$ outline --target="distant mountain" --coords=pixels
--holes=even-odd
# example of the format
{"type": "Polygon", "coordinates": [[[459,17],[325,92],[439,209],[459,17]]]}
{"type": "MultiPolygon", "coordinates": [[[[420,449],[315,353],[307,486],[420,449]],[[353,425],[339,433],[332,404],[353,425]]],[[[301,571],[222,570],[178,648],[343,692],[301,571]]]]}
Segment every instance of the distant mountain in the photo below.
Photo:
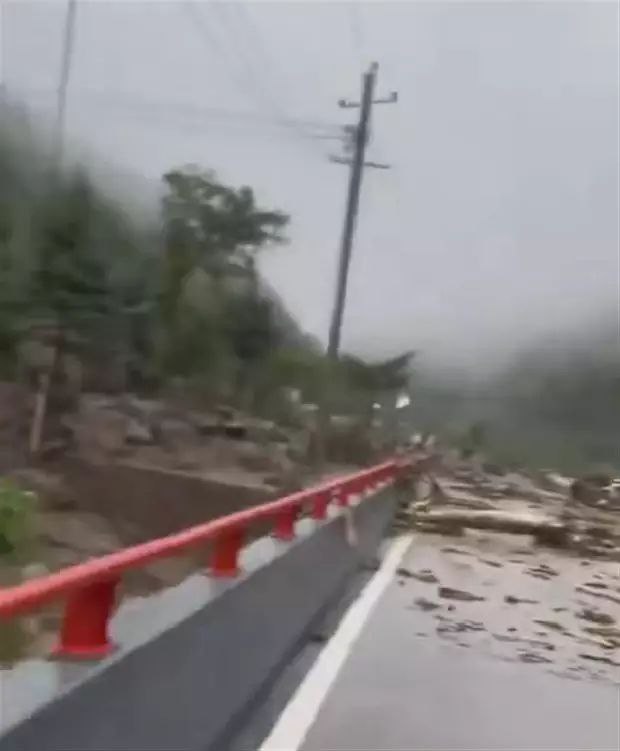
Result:
{"type": "Polygon", "coordinates": [[[598,464],[620,465],[620,336],[616,311],[607,311],[585,322],[577,329],[563,332],[535,343],[517,355],[503,371],[482,382],[469,381],[466,377],[434,373],[419,373],[414,408],[416,418],[421,424],[457,438],[473,423],[480,422],[486,426],[487,452],[498,458],[539,465],[552,464],[560,468],[577,470],[598,464]]]}

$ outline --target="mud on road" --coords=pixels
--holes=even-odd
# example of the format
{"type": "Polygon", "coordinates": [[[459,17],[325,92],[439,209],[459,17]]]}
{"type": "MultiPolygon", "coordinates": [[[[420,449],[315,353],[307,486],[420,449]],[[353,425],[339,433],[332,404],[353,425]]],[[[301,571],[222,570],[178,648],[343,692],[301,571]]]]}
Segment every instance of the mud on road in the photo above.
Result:
{"type": "Polygon", "coordinates": [[[524,536],[469,531],[455,539],[436,534],[418,534],[397,576],[404,606],[412,611],[412,627],[421,640],[435,638],[460,648],[474,650],[497,659],[531,664],[567,678],[602,681],[620,684],[620,565],[613,561],[583,559],[560,551],[539,548],[524,536]]]}

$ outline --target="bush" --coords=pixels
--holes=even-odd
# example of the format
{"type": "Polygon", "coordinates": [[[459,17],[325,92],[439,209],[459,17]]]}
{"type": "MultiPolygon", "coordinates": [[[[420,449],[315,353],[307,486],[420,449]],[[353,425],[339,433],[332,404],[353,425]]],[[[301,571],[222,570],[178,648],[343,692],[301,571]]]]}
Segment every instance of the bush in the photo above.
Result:
{"type": "Polygon", "coordinates": [[[35,497],[33,493],[21,489],[10,480],[0,480],[0,556],[19,554],[33,535],[33,520],[35,504],[35,497]]]}

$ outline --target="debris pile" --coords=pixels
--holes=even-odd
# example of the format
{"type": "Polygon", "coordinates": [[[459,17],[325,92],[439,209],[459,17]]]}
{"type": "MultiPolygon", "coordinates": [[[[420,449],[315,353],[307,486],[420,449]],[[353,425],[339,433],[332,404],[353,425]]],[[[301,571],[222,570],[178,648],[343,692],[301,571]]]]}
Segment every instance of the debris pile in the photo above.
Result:
{"type": "Polygon", "coordinates": [[[548,472],[533,475],[484,471],[481,467],[435,465],[433,479],[441,492],[429,493],[428,467],[416,473],[414,460],[411,490],[401,504],[396,527],[416,530],[419,534],[397,574],[398,596],[412,615],[412,630],[418,638],[429,638],[433,632],[443,648],[472,649],[497,659],[520,662],[568,678],[620,683],[620,510],[610,491],[611,482],[599,482],[597,492],[586,495],[572,492],[574,481],[548,472]]]}
{"type": "Polygon", "coordinates": [[[539,544],[573,551],[578,555],[620,561],[620,502],[616,497],[616,484],[608,478],[572,480],[550,472],[544,474],[542,482],[523,473],[512,472],[497,476],[467,465],[460,465],[450,471],[444,464],[429,470],[426,458],[423,465],[414,457],[413,492],[401,506],[397,520],[401,527],[413,527],[422,532],[459,536],[469,529],[475,529],[530,536],[539,544]]]}

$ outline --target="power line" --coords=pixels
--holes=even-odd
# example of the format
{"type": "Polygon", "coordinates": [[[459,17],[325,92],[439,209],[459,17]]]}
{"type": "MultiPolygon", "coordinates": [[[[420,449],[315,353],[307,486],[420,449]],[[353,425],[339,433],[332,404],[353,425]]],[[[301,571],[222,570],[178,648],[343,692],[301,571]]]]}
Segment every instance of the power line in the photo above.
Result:
{"type": "Polygon", "coordinates": [[[247,8],[239,3],[216,3],[214,6],[233,37],[237,37],[238,31],[244,27],[246,40],[250,40],[250,44],[244,44],[242,40],[237,46],[237,53],[245,69],[249,79],[265,104],[283,124],[296,130],[302,138],[307,139],[308,135],[303,128],[298,127],[289,117],[272,90],[265,83],[270,74],[264,72],[271,67],[273,73],[274,65],[261,42],[258,31],[250,16],[247,8]],[[263,75],[257,73],[257,67],[263,67],[263,75]],[[263,61],[263,66],[257,65],[257,58],[263,61]],[[250,47],[254,47],[254,56],[250,51],[250,47]]]}
{"type": "MultiPolygon", "coordinates": [[[[269,110],[274,118],[283,126],[292,130],[305,140],[312,139],[312,135],[284,112],[277,101],[266,88],[263,80],[255,73],[255,66],[248,57],[245,47],[237,43],[235,53],[231,56],[231,43],[223,44],[207,23],[204,15],[195,0],[184,0],[181,5],[185,12],[190,14],[194,22],[194,26],[199,32],[209,47],[215,47],[220,55],[227,58],[229,69],[235,82],[248,93],[252,96],[261,108],[269,110]]],[[[236,36],[235,23],[227,12],[227,5],[217,2],[209,5],[218,13],[221,22],[229,29],[227,37],[236,36]]]]}
{"type": "Polygon", "coordinates": [[[256,72],[256,64],[248,57],[248,47],[242,43],[240,44],[237,36],[238,28],[234,20],[230,14],[230,11],[237,10],[236,5],[230,4],[215,3],[213,7],[220,17],[220,20],[228,30],[228,36],[233,39],[236,50],[235,54],[241,63],[249,83],[252,85],[254,94],[258,93],[259,97],[264,105],[273,112],[277,118],[286,121],[286,115],[282,110],[278,102],[267,89],[264,84],[264,78],[261,78],[256,72]]]}
{"type": "MultiPolygon", "coordinates": [[[[222,108],[197,106],[192,103],[167,100],[156,100],[143,97],[139,94],[108,91],[82,87],[72,89],[74,97],[87,98],[96,103],[124,108],[166,115],[176,114],[199,121],[212,120],[233,120],[253,126],[284,127],[280,120],[252,110],[238,110],[222,108]]],[[[336,123],[300,119],[290,120],[307,129],[307,137],[319,140],[332,139],[338,141],[341,137],[341,126],[336,123]]],[[[21,90],[31,95],[53,96],[52,90],[28,88],[21,90]]]]}
{"type": "Polygon", "coordinates": [[[286,79],[282,74],[281,69],[270,54],[267,47],[264,43],[260,32],[253,17],[251,12],[245,3],[241,2],[234,2],[225,6],[227,12],[236,16],[238,28],[245,29],[247,39],[256,54],[256,57],[263,61],[262,67],[265,74],[264,78],[270,77],[274,80],[282,82],[286,79]]]}

